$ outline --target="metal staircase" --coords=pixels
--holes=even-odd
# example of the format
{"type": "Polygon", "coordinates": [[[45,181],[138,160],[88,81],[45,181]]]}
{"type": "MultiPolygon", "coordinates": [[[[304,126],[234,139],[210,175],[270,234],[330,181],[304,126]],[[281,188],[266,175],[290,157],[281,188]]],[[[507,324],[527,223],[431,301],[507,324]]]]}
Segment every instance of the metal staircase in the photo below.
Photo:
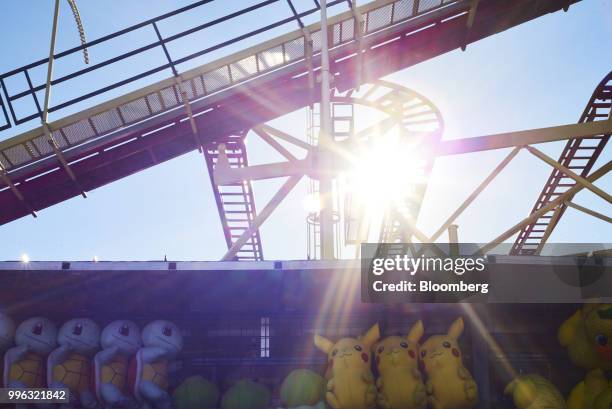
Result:
{"type": "MultiPolygon", "coordinates": [[[[586,177],[599,157],[610,137],[609,133],[591,137],[570,139],[564,148],[559,158],[558,163],[582,177],[586,177]]],[[[537,255],[540,251],[567,208],[567,204],[562,204],[555,209],[543,215],[532,223],[524,227],[519,233],[511,251],[511,255],[537,255]]],[[[602,81],[595,90],[578,123],[609,119],[612,112],[612,71],[602,81]]],[[[531,213],[534,213],[577,184],[574,179],[568,177],[559,170],[554,168],[534,206],[531,213]]]]}
{"type": "MultiPolygon", "coordinates": [[[[213,172],[219,156],[219,152],[216,147],[211,146],[204,151],[207,166],[228,249],[232,246],[242,233],[250,228],[256,215],[255,203],[251,181],[224,185],[216,184],[213,178],[213,172]]],[[[246,149],[244,142],[244,135],[230,136],[226,142],[226,152],[230,167],[235,168],[246,167],[248,163],[246,149]]],[[[235,256],[235,261],[246,261],[263,260],[263,255],[259,230],[256,230],[250,238],[242,247],[235,256]]]]}

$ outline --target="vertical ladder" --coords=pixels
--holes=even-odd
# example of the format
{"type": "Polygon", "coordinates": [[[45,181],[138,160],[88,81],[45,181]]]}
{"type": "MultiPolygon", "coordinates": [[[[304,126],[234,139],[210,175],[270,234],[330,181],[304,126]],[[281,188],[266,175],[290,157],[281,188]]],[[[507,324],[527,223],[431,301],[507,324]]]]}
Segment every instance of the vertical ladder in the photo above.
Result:
{"type": "MultiPolygon", "coordinates": [[[[205,156],[211,182],[227,245],[229,249],[245,231],[250,228],[256,215],[256,211],[252,185],[250,181],[221,185],[216,184],[213,178],[213,173],[219,154],[215,144],[205,150],[205,156]]],[[[237,168],[248,166],[247,154],[244,140],[245,132],[241,135],[230,136],[226,143],[226,151],[230,167],[237,168]]],[[[263,260],[261,241],[259,230],[256,230],[235,256],[235,261],[246,261],[263,260]]]]}
{"type": "MultiPolygon", "coordinates": [[[[568,141],[559,158],[558,162],[566,168],[583,177],[587,177],[593,166],[599,157],[610,137],[609,133],[588,137],[572,139],[568,141]]],[[[533,255],[538,254],[567,208],[567,205],[563,204],[543,215],[520,231],[511,250],[511,255],[533,255]]],[[[610,119],[612,104],[612,71],[604,79],[595,90],[580,119],[579,123],[610,119]]],[[[554,168],[530,213],[534,213],[574,186],[576,182],[554,168]]]]}
{"type": "Polygon", "coordinates": [[[332,135],[335,142],[343,141],[350,138],[354,132],[354,104],[343,102],[332,102],[331,111],[332,135]]]}
{"type": "MultiPolygon", "coordinates": [[[[331,111],[332,138],[334,142],[342,141],[350,138],[354,131],[354,106],[352,103],[340,102],[332,102],[331,111]]],[[[320,259],[320,227],[319,212],[309,212],[306,219],[307,225],[307,259],[320,259]]],[[[315,146],[318,144],[320,129],[320,104],[315,104],[309,108],[308,116],[307,135],[307,140],[310,145],[315,146]]],[[[336,257],[341,257],[341,251],[342,247],[339,220],[340,222],[339,210],[334,210],[334,229],[335,245],[334,249],[336,257]]],[[[316,197],[319,193],[318,184],[316,180],[309,178],[307,186],[307,194],[312,197],[316,197]]],[[[336,202],[334,205],[336,209],[340,208],[338,195],[336,191],[336,202]]]]}
{"type": "MultiPolygon", "coordinates": [[[[320,232],[319,211],[310,211],[306,218],[307,228],[307,259],[312,260],[320,259],[320,232]]],[[[307,142],[312,146],[316,146],[318,142],[320,130],[320,108],[319,104],[313,104],[308,108],[307,127],[307,142]]],[[[318,181],[309,177],[307,185],[307,195],[312,198],[318,197],[318,181]]]]}

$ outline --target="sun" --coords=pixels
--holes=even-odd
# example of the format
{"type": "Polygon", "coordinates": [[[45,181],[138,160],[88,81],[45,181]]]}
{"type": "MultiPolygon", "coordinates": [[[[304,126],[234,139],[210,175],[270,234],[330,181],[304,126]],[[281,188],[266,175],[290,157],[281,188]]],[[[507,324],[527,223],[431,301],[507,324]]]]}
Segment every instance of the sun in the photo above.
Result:
{"type": "Polygon", "coordinates": [[[353,169],[350,170],[347,178],[349,185],[348,191],[355,195],[362,202],[369,213],[376,214],[381,214],[393,207],[396,211],[407,212],[407,205],[410,201],[418,185],[424,183],[425,169],[426,162],[415,155],[414,146],[391,133],[374,138],[373,142],[361,148],[355,157],[353,169]]]}

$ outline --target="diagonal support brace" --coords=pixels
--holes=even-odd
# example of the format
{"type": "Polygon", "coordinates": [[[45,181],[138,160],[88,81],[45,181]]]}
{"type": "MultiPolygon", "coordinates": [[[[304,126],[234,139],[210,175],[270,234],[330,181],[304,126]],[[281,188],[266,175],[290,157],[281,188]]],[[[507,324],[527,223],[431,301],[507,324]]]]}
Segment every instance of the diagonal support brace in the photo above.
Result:
{"type": "Polygon", "coordinates": [[[238,239],[227,252],[222,259],[222,261],[228,261],[233,259],[242,247],[255,233],[274,211],[278,206],[282,200],[284,200],[302,178],[302,175],[294,175],[289,178],[281,187],[262,210],[254,219],[249,228],[244,231],[238,239]]]}
{"type": "Polygon", "coordinates": [[[466,28],[466,33],[460,50],[465,51],[467,44],[469,40],[469,35],[473,26],[475,19],[479,2],[479,0],[471,0],[470,5],[470,9],[468,13],[466,28]]]}
{"type": "Polygon", "coordinates": [[[176,68],[175,64],[171,57],[165,42],[157,25],[154,21],[152,24],[155,32],[162,47],[164,53],[173,73],[174,79],[187,114],[194,137],[195,143],[199,153],[203,152],[196,123],[194,119],[188,95],[183,86],[184,81],[176,68]]]}
{"type": "Polygon", "coordinates": [[[569,201],[564,204],[567,206],[575,209],[589,215],[604,221],[608,223],[612,223],[612,218],[600,213],[593,210],[577,204],[570,201],[569,201]]]}
{"type": "Polygon", "coordinates": [[[0,162],[0,177],[3,181],[10,189],[17,198],[23,205],[30,214],[35,218],[38,217],[36,213],[26,200],[24,196],[10,178],[8,174],[0,162]]]}
{"type": "Polygon", "coordinates": [[[606,192],[594,185],[586,179],[578,175],[562,165],[541,151],[535,148],[530,146],[526,146],[526,149],[535,156],[556,169],[583,186],[610,203],[612,203],[612,196],[606,193],[606,192]]]}
{"type": "Polygon", "coordinates": [[[183,86],[183,81],[180,75],[178,73],[174,78],[180,94],[191,128],[193,134],[195,138],[196,145],[199,153],[202,153],[202,144],[200,140],[197,125],[194,118],[189,98],[187,93],[183,86]]]}
{"type": "Polygon", "coordinates": [[[55,155],[58,159],[62,167],[66,172],[69,176],[71,180],[75,183],[79,190],[82,197],[87,199],[87,195],[85,191],[82,187],[73,171],[64,156],[62,152],[54,138],[48,124],[44,123],[43,125],[44,131],[49,143],[53,150],[55,155]]]}
{"type": "MultiPolygon", "coordinates": [[[[481,248],[479,251],[484,254],[511,237],[524,227],[526,225],[533,222],[543,215],[555,209],[570,200],[573,196],[584,188],[582,184],[577,184],[546,205],[531,214],[511,228],[506,231],[481,248]]],[[[588,182],[592,183],[609,173],[612,169],[612,161],[609,161],[599,169],[592,173],[587,178],[588,182]]]]}

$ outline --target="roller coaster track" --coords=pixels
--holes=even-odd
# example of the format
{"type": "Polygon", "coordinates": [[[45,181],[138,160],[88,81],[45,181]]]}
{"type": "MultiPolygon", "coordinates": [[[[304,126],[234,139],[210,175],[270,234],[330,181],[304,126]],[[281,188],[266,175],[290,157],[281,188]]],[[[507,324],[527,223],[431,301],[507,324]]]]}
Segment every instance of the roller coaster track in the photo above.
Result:
{"type": "MultiPolygon", "coordinates": [[[[151,25],[159,36],[157,41],[55,79],[53,85],[70,85],[74,79],[151,49],[163,49],[167,58],[164,64],[50,107],[50,112],[79,111],[49,124],[52,142],[39,127],[0,142],[0,224],[4,224],[163,162],[202,147],[210,155],[211,143],[224,142],[241,132],[319,100],[319,92],[308,83],[308,66],[319,67],[320,27],[314,24],[195,68],[177,73],[182,64],[254,35],[294,22],[316,12],[317,8],[300,12],[262,28],[180,58],[172,59],[165,45],[180,37],[278,2],[274,0],[263,1],[233,14],[165,38],[159,32],[156,22],[213,1],[204,0],[88,43],[88,49],[151,25]],[[76,109],[111,90],[119,90],[137,80],[171,69],[177,70],[175,76],[81,111],[76,109]],[[55,143],[66,161],[64,166],[50,143],[55,143]],[[312,56],[308,52],[308,39],[312,39],[312,56]]],[[[331,67],[336,88],[347,90],[476,41],[549,13],[568,8],[576,0],[449,0],[376,0],[359,7],[357,12],[363,19],[363,38],[356,42],[355,15],[352,10],[337,14],[329,19],[331,67]],[[363,50],[363,58],[354,58],[358,50],[363,50]]],[[[33,84],[30,71],[46,64],[48,60],[40,60],[0,76],[3,100],[0,107],[5,119],[4,128],[34,120],[41,114],[36,94],[44,88],[44,84],[33,84]],[[11,90],[9,80],[16,75],[26,79],[28,84],[27,90],[11,90]],[[25,99],[31,104],[32,112],[19,112],[17,102],[25,99]]],[[[81,52],[84,45],[56,54],[57,59],[81,52]]],[[[348,2],[334,1],[329,4],[335,8],[348,2]]]]}
{"type": "MultiPolygon", "coordinates": [[[[587,177],[610,138],[609,133],[583,138],[570,139],[565,146],[557,162],[566,168],[583,177],[587,177]]],[[[568,205],[564,203],[524,227],[519,233],[516,239],[511,252],[512,255],[534,255],[539,253],[566,210],[568,205]]],[[[578,122],[582,123],[610,119],[612,112],[612,71],[598,84],[582,114],[578,122]]],[[[553,170],[535,204],[531,213],[535,213],[565,192],[575,186],[577,182],[563,173],[558,168],[553,170]]]]}

